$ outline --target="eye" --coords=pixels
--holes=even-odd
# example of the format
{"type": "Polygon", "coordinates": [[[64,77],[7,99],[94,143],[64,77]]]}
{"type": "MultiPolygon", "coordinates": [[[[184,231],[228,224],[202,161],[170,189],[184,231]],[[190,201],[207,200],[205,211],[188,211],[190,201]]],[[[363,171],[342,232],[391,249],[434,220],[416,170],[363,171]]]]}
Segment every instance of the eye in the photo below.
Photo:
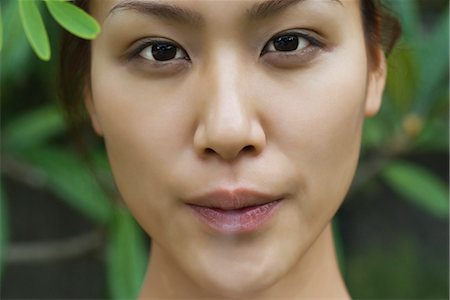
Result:
{"type": "Polygon", "coordinates": [[[184,48],[174,41],[160,37],[148,37],[139,40],[134,43],[126,53],[122,56],[123,62],[129,66],[129,70],[141,75],[144,74],[148,76],[170,76],[187,69],[191,64],[191,60],[184,48]]]}
{"type": "Polygon", "coordinates": [[[263,54],[270,52],[296,52],[296,51],[300,52],[305,50],[311,47],[322,47],[319,41],[311,36],[307,34],[298,32],[292,32],[290,33],[284,33],[274,37],[266,44],[263,50],[263,54]]]}
{"type": "Polygon", "coordinates": [[[125,57],[128,62],[135,61],[147,62],[152,63],[155,67],[159,64],[165,64],[173,62],[171,61],[184,60],[190,60],[189,56],[183,48],[176,43],[168,40],[162,39],[149,38],[140,40],[135,43],[125,57]]]}
{"type": "Polygon", "coordinates": [[[147,60],[159,62],[163,62],[172,60],[177,59],[189,59],[185,51],[175,44],[165,41],[152,41],[147,43],[140,47],[138,55],[147,60]]]}

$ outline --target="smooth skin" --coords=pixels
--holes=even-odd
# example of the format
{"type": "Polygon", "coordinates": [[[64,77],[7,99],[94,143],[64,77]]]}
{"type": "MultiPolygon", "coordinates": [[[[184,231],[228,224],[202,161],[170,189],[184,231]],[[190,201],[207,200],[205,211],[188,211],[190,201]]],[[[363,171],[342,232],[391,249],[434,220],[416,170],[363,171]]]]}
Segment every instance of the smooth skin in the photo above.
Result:
{"type": "Polygon", "coordinates": [[[133,2],[120,0],[98,0],[92,2],[91,11],[102,25],[102,33],[92,44],[90,83],[86,88],[85,102],[95,131],[104,138],[115,181],[126,204],[141,226],[152,237],[152,253],[139,299],[183,298],[188,299],[257,299],[350,298],[337,266],[330,223],[348,191],[357,165],[364,119],[378,112],[386,77],[385,59],[380,49],[380,63],[375,66],[368,57],[358,0],[200,1],[138,0],[133,2]],[[243,186],[266,193],[287,195],[275,215],[259,230],[245,234],[225,235],[213,232],[192,215],[184,199],[219,188],[234,188],[243,186]],[[167,41],[178,47],[174,59],[157,61],[151,49],[154,39],[167,41]],[[298,34],[298,47],[292,51],[279,51],[272,38],[291,32],[298,34]]]}

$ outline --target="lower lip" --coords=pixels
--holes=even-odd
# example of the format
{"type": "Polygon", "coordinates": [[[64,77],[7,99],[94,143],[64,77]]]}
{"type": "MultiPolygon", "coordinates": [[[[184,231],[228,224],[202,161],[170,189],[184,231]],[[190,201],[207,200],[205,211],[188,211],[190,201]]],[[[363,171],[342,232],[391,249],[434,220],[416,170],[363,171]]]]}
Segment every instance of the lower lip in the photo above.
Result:
{"type": "Polygon", "coordinates": [[[280,205],[281,200],[277,200],[261,205],[232,210],[221,210],[221,209],[205,207],[201,206],[189,205],[200,220],[214,230],[224,234],[231,234],[252,232],[262,227],[274,214],[280,205]]]}

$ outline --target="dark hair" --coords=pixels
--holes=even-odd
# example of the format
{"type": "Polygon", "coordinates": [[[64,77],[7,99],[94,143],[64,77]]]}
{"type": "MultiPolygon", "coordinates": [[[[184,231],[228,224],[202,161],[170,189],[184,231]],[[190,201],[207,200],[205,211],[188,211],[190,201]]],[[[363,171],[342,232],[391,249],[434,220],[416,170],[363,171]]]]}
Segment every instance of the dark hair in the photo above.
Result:
{"type": "Polygon", "coordinates": [[[381,0],[361,0],[361,13],[365,35],[367,49],[371,60],[371,64],[375,67],[379,65],[380,60],[378,48],[381,47],[387,56],[391,52],[401,35],[401,27],[399,22],[382,3],[381,0]]]}
{"type": "MultiPolygon", "coordinates": [[[[63,30],[59,49],[58,84],[58,96],[65,120],[78,152],[82,155],[85,160],[89,160],[86,151],[85,141],[81,136],[81,127],[86,119],[86,113],[82,99],[84,98],[85,88],[90,88],[89,84],[90,59],[91,61],[90,41],[83,39],[77,37],[68,32],[63,30]]],[[[74,0],[74,4],[88,12],[89,0],[74,0]]]]}
{"type": "MultiPolygon", "coordinates": [[[[59,96],[61,103],[69,128],[73,131],[76,143],[84,151],[83,143],[79,135],[79,126],[85,118],[85,112],[82,99],[86,88],[90,88],[89,81],[90,57],[90,42],[76,37],[65,31],[63,31],[60,49],[59,82],[59,96]]],[[[378,66],[380,61],[379,50],[381,47],[385,52],[388,55],[396,43],[401,33],[401,28],[399,23],[382,4],[381,0],[361,0],[361,13],[368,53],[372,67],[378,66]]],[[[76,5],[88,11],[89,0],[73,0],[76,5]]]]}

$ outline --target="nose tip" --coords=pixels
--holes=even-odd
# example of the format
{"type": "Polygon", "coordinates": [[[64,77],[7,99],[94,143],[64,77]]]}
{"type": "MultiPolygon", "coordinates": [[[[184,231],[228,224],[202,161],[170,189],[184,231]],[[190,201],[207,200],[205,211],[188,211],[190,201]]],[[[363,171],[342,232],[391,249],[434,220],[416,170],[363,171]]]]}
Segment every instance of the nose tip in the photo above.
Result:
{"type": "Polygon", "coordinates": [[[259,126],[249,124],[246,126],[224,126],[221,128],[208,128],[204,125],[199,128],[198,129],[194,138],[194,143],[196,146],[196,152],[203,157],[217,157],[226,161],[232,161],[241,156],[246,155],[255,156],[259,154],[262,150],[264,148],[265,140],[264,134],[259,126]]]}

